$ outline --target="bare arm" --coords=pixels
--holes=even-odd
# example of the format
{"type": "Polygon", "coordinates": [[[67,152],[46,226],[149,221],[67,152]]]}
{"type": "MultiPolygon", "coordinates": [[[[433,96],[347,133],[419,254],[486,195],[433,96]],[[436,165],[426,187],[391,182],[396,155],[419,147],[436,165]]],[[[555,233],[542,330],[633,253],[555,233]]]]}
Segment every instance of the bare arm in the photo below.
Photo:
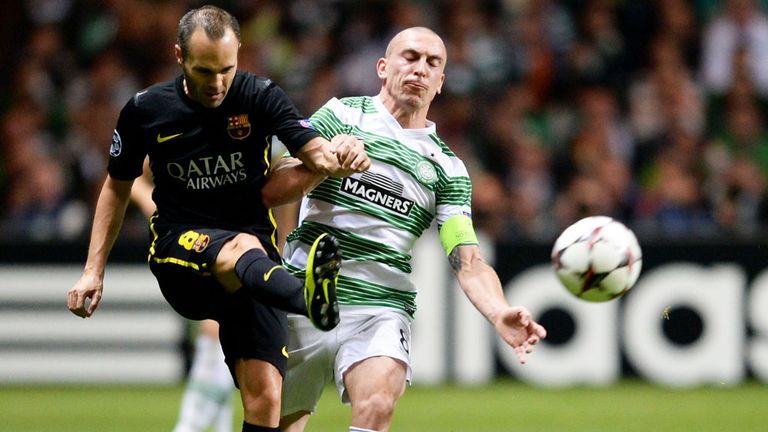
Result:
{"type": "Polygon", "coordinates": [[[493,268],[484,261],[478,245],[459,245],[452,250],[448,258],[453,271],[463,291],[475,307],[494,327],[500,337],[513,347],[521,363],[525,363],[525,354],[532,352],[533,346],[546,336],[546,330],[532,319],[530,312],[525,308],[518,306],[510,306],[506,300],[498,276],[493,268]]]}
{"type": "Polygon", "coordinates": [[[71,312],[80,317],[86,318],[92,315],[101,300],[105,268],[108,256],[120,231],[124,218],[126,209],[130,199],[133,181],[120,181],[108,176],[102,188],[97,204],[92,228],[87,260],[81,277],[78,281],[68,292],[68,307],[71,312]],[[85,303],[90,300],[89,304],[85,303]]]}
{"type": "Polygon", "coordinates": [[[300,159],[311,172],[325,176],[344,177],[356,172],[362,172],[368,169],[370,165],[370,161],[364,150],[364,143],[352,135],[337,135],[329,142],[323,138],[318,137],[311,140],[303,146],[296,156],[300,159]]]}
{"type": "Polygon", "coordinates": [[[352,135],[337,135],[329,142],[322,138],[316,138],[309,141],[298,153],[296,158],[281,158],[272,167],[266,182],[262,189],[262,201],[266,207],[273,208],[297,201],[307,194],[329,176],[340,177],[347,176],[355,172],[362,172],[370,168],[370,160],[364,150],[364,143],[352,135]]]}
{"type": "Polygon", "coordinates": [[[262,200],[265,206],[269,208],[276,208],[297,201],[310,192],[318,185],[327,178],[325,175],[315,173],[309,170],[299,159],[287,157],[277,160],[271,169],[267,180],[262,189],[262,200]]]}
{"type": "Polygon", "coordinates": [[[145,159],[143,174],[134,181],[131,191],[131,201],[136,204],[145,216],[149,217],[154,213],[156,206],[152,198],[152,192],[154,188],[151,171],[148,158],[145,159]]]}

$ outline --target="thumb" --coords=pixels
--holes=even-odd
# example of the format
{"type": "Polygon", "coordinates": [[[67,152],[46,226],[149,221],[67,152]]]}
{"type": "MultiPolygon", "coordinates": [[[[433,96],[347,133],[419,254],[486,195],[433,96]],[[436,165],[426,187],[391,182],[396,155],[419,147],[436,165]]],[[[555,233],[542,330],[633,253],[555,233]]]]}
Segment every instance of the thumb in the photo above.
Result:
{"type": "Polygon", "coordinates": [[[89,315],[93,314],[100,302],[101,296],[100,294],[95,294],[91,300],[87,308],[87,311],[89,315]]]}

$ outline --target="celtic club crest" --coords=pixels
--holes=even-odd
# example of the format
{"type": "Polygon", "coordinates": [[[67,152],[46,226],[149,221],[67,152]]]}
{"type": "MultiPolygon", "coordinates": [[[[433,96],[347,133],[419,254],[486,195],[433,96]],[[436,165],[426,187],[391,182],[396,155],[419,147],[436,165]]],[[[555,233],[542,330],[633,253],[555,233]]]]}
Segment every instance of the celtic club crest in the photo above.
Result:
{"type": "Polygon", "coordinates": [[[420,182],[427,185],[434,184],[438,179],[437,173],[433,165],[429,162],[425,160],[420,160],[422,161],[418,162],[415,168],[415,174],[420,182]]]}

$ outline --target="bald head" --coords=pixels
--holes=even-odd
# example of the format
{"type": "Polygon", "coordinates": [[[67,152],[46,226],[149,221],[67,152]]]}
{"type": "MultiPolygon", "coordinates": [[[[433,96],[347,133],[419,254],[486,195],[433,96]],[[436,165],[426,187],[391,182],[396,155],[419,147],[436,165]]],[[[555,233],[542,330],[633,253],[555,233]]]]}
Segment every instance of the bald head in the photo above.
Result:
{"type": "Polygon", "coordinates": [[[447,59],[447,56],[445,46],[439,35],[432,30],[426,27],[411,27],[397,33],[388,44],[385,53],[385,58],[389,58],[397,46],[408,40],[411,40],[418,37],[427,37],[435,40],[435,41],[442,49],[443,65],[447,59]]]}

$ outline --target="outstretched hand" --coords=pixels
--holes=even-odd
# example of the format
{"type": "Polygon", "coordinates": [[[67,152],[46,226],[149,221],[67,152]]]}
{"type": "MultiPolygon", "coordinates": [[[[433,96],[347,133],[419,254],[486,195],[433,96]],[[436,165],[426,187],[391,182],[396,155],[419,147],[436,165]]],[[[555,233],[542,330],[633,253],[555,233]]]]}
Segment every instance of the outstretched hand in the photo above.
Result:
{"type": "Polygon", "coordinates": [[[371,162],[365,150],[364,142],[356,137],[351,135],[342,134],[334,136],[331,140],[331,151],[336,154],[341,170],[333,175],[341,177],[352,174],[366,171],[370,166],[371,162]]]}
{"type": "Polygon", "coordinates": [[[532,352],[535,346],[541,339],[545,338],[547,333],[544,327],[533,320],[531,314],[526,308],[517,306],[511,306],[501,311],[495,318],[494,323],[494,327],[502,339],[513,348],[521,364],[525,364],[526,360],[526,355],[532,352]]]}

